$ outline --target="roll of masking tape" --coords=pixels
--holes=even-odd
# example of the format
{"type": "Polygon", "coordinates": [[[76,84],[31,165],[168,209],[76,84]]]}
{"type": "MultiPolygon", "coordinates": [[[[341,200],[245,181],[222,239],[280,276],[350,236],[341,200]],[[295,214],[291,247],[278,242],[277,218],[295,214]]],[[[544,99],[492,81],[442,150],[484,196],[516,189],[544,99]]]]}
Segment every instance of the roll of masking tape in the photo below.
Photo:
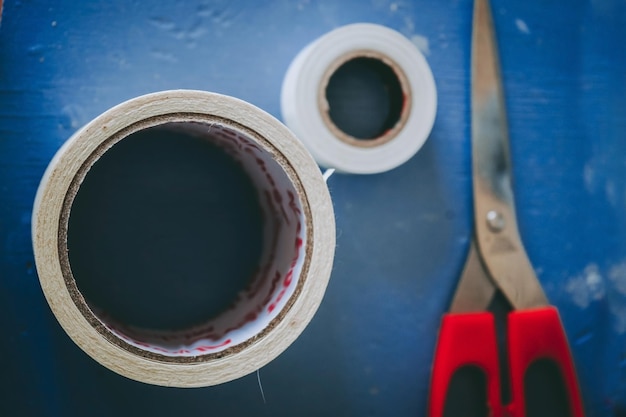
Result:
{"type": "Polygon", "coordinates": [[[348,173],[369,174],[387,171],[400,165],[412,157],[422,146],[430,134],[436,115],[437,98],[435,84],[430,68],[420,51],[406,38],[394,30],[376,24],[351,24],[329,32],[304,48],[291,63],[283,82],[281,98],[281,108],[284,121],[303,142],[320,165],[348,173]],[[374,83],[381,83],[386,108],[378,110],[382,121],[375,131],[363,133],[341,122],[337,113],[352,113],[361,118],[360,123],[368,123],[373,115],[359,112],[367,100],[382,101],[375,96],[365,97],[360,92],[373,88],[374,83]],[[346,90],[343,99],[337,97],[337,91],[342,89],[342,82],[346,90]],[[359,81],[354,79],[368,73],[372,75],[359,81]]]}
{"type": "MultiPolygon", "coordinates": [[[[37,270],[44,294],[56,318],[75,343],[94,359],[111,370],[134,380],[165,386],[188,387],[206,386],[226,382],[255,371],[275,358],[297,338],[315,313],[322,299],[330,274],[334,252],[335,232],[331,199],[318,167],[307,151],[288,129],[273,117],[250,104],[230,97],[199,91],[177,90],[145,95],[120,104],[99,116],[72,136],[57,153],[45,172],[37,193],[33,211],[32,234],[37,270]],[[68,253],[68,226],[76,197],[94,165],[120,144],[150,129],[173,131],[205,140],[222,149],[248,176],[254,186],[263,218],[263,241],[259,264],[248,284],[223,312],[191,327],[173,330],[152,330],[129,325],[101,310],[83,293],[75,278],[72,258],[68,253]]],[[[110,252],[101,256],[117,256],[110,252]]]]}

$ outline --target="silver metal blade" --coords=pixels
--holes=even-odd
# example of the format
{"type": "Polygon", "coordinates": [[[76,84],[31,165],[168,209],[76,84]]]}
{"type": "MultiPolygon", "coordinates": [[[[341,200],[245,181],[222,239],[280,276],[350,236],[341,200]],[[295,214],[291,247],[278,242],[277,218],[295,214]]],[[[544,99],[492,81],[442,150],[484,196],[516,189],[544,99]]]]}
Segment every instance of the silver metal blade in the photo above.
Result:
{"type": "Polygon", "coordinates": [[[507,122],[492,19],[487,0],[475,0],[472,45],[471,81],[473,182],[476,237],[479,252],[491,278],[502,291],[513,307],[517,309],[536,307],[549,303],[545,295],[524,250],[517,226],[512,188],[511,168],[507,122]]]}

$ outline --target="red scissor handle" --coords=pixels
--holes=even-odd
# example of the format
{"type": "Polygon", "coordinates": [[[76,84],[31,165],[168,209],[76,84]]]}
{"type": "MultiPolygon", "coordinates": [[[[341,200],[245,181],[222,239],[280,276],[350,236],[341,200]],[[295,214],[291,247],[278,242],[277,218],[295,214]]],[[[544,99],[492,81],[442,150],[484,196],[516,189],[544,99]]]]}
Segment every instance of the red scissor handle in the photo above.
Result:
{"type": "Polygon", "coordinates": [[[557,309],[553,307],[546,307],[536,309],[515,311],[508,314],[508,345],[512,403],[507,407],[511,415],[515,417],[526,417],[525,403],[524,380],[526,372],[532,363],[541,359],[548,359],[557,366],[563,379],[571,417],[584,417],[581,397],[570,350],[557,309]]]}
{"type": "Polygon", "coordinates": [[[504,407],[501,403],[501,389],[495,321],[493,316],[490,312],[477,313],[447,314],[443,317],[433,364],[428,415],[432,417],[443,417],[448,389],[455,373],[463,367],[473,366],[482,370],[486,378],[488,416],[493,417],[526,417],[526,402],[524,383],[526,372],[533,363],[542,359],[547,359],[556,365],[562,378],[567,397],[570,417],[584,417],[580,393],[569,347],[557,310],[553,306],[531,310],[515,311],[508,314],[508,328],[507,339],[511,385],[511,403],[504,407]]]}
{"type": "Polygon", "coordinates": [[[500,382],[495,322],[492,314],[487,312],[482,313],[448,314],[443,315],[433,366],[430,390],[429,417],[443,417],[447,391],[453,376],[456,371],[465,366],[474,366],[481,369],[485,374],[487,386],[487,403],[491,417],[502,417],[500,390],[500,382]]]}

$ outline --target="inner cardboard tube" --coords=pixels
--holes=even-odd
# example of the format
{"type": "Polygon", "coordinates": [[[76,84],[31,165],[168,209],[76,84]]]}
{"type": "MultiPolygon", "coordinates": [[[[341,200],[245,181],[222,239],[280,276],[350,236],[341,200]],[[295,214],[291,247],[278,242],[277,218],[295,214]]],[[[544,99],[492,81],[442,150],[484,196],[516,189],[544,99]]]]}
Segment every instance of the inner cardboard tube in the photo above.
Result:
{"type": "Polygon", "coordinates": [[[355,51],[337,58],[326,71],[321,82],[318,97],[320,113],[325,124],[338,139],[350,145],[358,147],[370,147],[379,146],[392,140],[403,128],[410,112],[411,100],[407,100],[411,92],[407,78],[403,71],[393,60],[377,51],[355,51]]]}

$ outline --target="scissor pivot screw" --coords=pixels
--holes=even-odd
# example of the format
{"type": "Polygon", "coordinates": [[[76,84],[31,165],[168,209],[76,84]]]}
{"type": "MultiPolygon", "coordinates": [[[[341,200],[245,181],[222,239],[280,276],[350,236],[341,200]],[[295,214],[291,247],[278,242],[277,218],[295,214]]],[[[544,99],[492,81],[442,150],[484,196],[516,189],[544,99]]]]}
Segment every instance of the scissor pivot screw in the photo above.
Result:
{"type": "Polygon", "coordinates": [[[505,227],[505,222],[504,218],[501,213],[495,210],[491,210],[487,212],[486,218],[489,229],[493,232],[497,233],[502,231],[505,227]]]}

